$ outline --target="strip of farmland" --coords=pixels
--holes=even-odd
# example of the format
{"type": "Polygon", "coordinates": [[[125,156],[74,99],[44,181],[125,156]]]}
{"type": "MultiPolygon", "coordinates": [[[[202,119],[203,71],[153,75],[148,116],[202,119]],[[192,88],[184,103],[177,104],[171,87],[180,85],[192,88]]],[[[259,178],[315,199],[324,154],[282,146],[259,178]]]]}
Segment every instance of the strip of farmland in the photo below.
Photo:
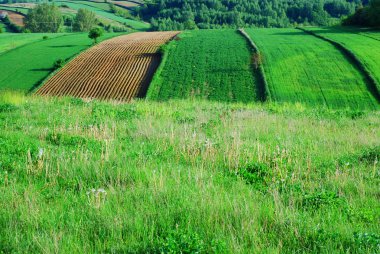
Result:
{"type": "Polygon", "coordinates": [[[146,90],[154,73],[160,62],[160,54],[157,52],[160,46],[176,36],[178,32],[143,32],[117,37],[99,44],[84,52],[69,63],[43,85],[36,93],[41,95],[64,96],[71,96],[85,98],[111,99],[125,101],[131,100],[132,98],[145,96],[146,90]]]}
{"type": "Polygon", "coordinates": [[[380,90],[380,37],[378,32],[364,32],[360,29],[354,29],[320,28],[309,28],[307,29],[318,35],[331,40],[340,44],[354,55],[356,56],[358,60],[362,63],[364,67],[370,74],[374,80],[379,94],[380,90]]]}
{"type": "Polygon", "coordinates": [[[199,98],[217,101],[238,102],[253,102],[260,99],[258,88],[258,81],[251,60],[251,54],[250,47],[245,39],[235,30],[230,29],[226,30],[204,30],[188,31],[181,34],[179,39],[170,43],[166,50],[163,62],[148,91],[147,99],[162,100],[190,98],[199,98]]]}
{"type": "Polygon", "coordinates": [[[260,49],[262,54],[263,65],[272,98],[276,101],[283,102],[298,102],[312,106],[324,104],[331,108],[340,108],[349,107],[359,109],[378,108],[378,103],[376,99],[370,92],[367,87],[366,79],[362,74],[350,61],[344,54],[328,42],[322,40],[295,29],[246,29],[247,32],[260,49]]]}

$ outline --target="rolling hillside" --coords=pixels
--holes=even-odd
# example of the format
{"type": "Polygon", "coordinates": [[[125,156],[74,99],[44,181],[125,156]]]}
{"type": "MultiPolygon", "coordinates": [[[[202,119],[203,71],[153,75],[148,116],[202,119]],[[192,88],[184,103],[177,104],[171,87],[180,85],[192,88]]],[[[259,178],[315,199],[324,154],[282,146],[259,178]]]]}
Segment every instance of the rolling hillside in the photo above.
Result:
{"type": "MultiPolygon", "coordinates": [[[[53,71],[54,63],[55,61],[60,59],[65,60],[69,59],[92,45],[91,41],[86,34],[80,33],[75,33],[73,34],[65,34],[62,36],[45,40],[39,40],[16,48],[0,55],[0,73],[2,74],[0,77],[0,90],[8,89],[19,90],[27,92],[33,89],[53,71]]],[[[106,33],[101,39],[106,39],[119,35],[115,33],[106,33]]]]}

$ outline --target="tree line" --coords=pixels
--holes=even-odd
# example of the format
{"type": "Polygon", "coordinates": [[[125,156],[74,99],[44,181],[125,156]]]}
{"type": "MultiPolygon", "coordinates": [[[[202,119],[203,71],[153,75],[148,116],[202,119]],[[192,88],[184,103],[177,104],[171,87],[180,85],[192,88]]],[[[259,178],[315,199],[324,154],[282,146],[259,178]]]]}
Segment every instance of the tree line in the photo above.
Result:
{"type": "Polygon", "coordinates": [[[285,1],[281,0],[147,0],[144,6],[140,8],[140,15],[146,20],[150,21],[154,30],[174,30],[193,29],[198,28],[202,29],[232,27],[245,27],[249,26],[262,27],[287,27],[301,24],[308,25],[331,25],[339,23],[345,17],[355,12],[357,8],[368,3],[368,0],[289,0],[285,1]]]}
{"type": "Polygon", "coordinates": [[[345,25],[352,25],[365,26],[380,27],[380,0],[371,0],[370,4],[368,6],[360,8],[352,15],[346,19],[343,23],[345,25]]]}

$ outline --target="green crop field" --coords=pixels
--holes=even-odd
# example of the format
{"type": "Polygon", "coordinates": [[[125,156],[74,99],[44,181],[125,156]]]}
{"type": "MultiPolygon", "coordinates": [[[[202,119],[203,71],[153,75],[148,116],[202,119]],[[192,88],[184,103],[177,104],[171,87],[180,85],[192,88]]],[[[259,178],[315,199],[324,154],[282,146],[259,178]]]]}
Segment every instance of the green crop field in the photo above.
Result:
{"type": "Polygon", "coordinates": [[[31,97],[0,95],[0,253],[369,253],[378,253],[380,232],[378,223],[380,214],[378,157],[380,152],[380,112],[370,112],[358,115],[357,112],[308,109],[270,105],[240,105],[197,101],[148,102],[140,101],[129,104],[116,104],[96,101],[86,102],[78,99],[31,97]]]}
{"type": "Polygon", "coordinates": [[[344,54],[337,49],[330,43],[295,29],[245,29],[261,51],[263,64],[272,99],[281,102],[299,102],[314,106],[321,105],[325,105],[331,108],[340,108],[348,107],[361,109],[368,108],[378,108],[378,102],[368,90],[366,81],[363,75],[347,58],[344,54]]]}
{"type": "Polygon", "coordinates": [[[44,36],[48,36],[48,38],[53,38],[61,36],[65,35],[64,34],[54,33],[56,34],[50,33],[51,34],[36,33],[32,34],[32,33],[25,34],[17,33],[8,33],[6,34],[0,34],[0,55],[7,51],[32,42],[38,41],[42,41],[44,36]]]}
{"type": "Polygon", "coordinates": [[[377,88],[380,92],[380,32],[373,32],[357,33],[361,30],[348,30],[333,28],[307,28],[310,30],[320,35],[330,39],[339,43],[342,45],[358,57],[359,60],[363,63],[365,67],[373,76],[377,83],[377,88]]]}
{"type": "MultiPolygon", "coordinates": [[[[146,23],[139,21],[124,18],[116,15],[108,11],[103,10],[99,8],[85,4],[75,2],[65,1],[54,1],[53,3],[57,4],[58,5],[66,5],[70,8],[76,10],[82,8],[90,10],[97,14],[97,15],[127,25],[134,29],[139,30],[145,30],[149,29],[150,25],[146,23]]],[[[92,3],[95,4],[97,3],[92,3]]]]}
{"type": "MultiPolygon", "coordinates": [[[[88,38],[87,34],[81,33],[75,33],[27,44],[0,55],[0,90],[7,89],[21,90],[26,92],[33,88],[37,85],[51,73],[55,61],[59,59],[67,60],[92,45],[92,41],[88,38]]],[[[116,36],[116,33],[107,33],[99,39],[102,40],[116,36]]]]}
{"type": "Polygon", "coordinates": [[[165,100],[173,98],[184,98],[191,97],[206,98],[212,100],[251,102],[256,100],[257,96],[257,83],[255,79],[253,67],[251,64],[251,56],[249,47],[247,41],[234,30],[198,30],[200,31],[185,32],[180,35],[180,39],[172,41],[167,48],[162,64],[156,74],[148,91],[148,98],[152,99],[165,100]]]}

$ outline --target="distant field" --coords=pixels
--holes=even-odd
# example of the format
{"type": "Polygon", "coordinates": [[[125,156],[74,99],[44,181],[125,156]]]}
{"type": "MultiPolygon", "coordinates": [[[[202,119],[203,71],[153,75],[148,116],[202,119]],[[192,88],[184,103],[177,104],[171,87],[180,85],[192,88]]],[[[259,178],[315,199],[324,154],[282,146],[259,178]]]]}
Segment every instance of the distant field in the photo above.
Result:
{"type": "Polygon", "coordinates": [[[152,99],[165,100],[175,98],[180,98],[195,97],[220,101],[251,102],[256,100],[256,82],[251,64],[251,56],[248,45],[245,39],[234,30],[200,30],[198,31],[185,32],[180,35],[180,39],[172,42],[167,49],[167,54],[148,91],[148,98],[152,99]]]}
{"type": "Polygon", "coordinates": [[[374,79],[376,79],[378,91],[380,91],[380,32],[374,32],[368,31],[364,32],[360,30],[350,30],[348,31],[340,29],[332,28],[308,28],[318,34],[333,40],[341,44],[346,48],[355,54],[365,66],[369,72],[373,75],[374,79]]]}
{"type": "Polygon", "coordinates": [[[133,28],[134,29],[141,30],[145,30],[149,28],[151,26],[147,23],[146,23],[121,17],[97,7],[93,7],[99,3],[88,2],[94,6],[89,5],[87,2],[85,4],[81,3],[65,1],[54,1],[55,4],[64,5],[66,5],[71,8],[75,10],[77,10],[81,8],[84,8],[92,11],[98,15],[127,25],[133,28]]]}
{"type": "Polygon", "coordinates": [[[43,36],[48,36],[49,38],[60,37],[58,36],[63,36],[65,34],[58,34],[60,33],[52,34],[30,33],[26,34],[14,33],[8,33],[6,34],[0,34],[0,55],[5,52],[7,51],[18,47],[32,42],[43,40],[43,36]]]}
{"type": "Polygon", "coordinates": [[[23,14],[27,14],[29,10],[30,9],[23,7],[10,7],[2,5],[0,5],[0,10],[7,10],[12,11],[19,12],[23,14]]]}
{"type": "Polygon", "coordinates": [[[378,103],[368,90],[363,76],[348,60],[342,53],[329,43],[300,31],[293,29],[246,29],[247,32],[260,49],[263,57],[263,64],[272,98],[276,101],[283,102],[301,102],[310,105],[326,105],[332,108],[342,107],[363,108],[378,108],[378,103]]]}
{"type": "MultiPolygon", "coordinates": [[[[75,33],[33,43],[15,49],[0,55],[0,89],[8,89],[21,90],[26,92],[30,90],[45,78],[54,70],[52,68],[55,61],[59,59],[67,59],[72,57],[81,51],[91,46],[92,43],[86,34],[79,33],[75,33]]],[[[118,35],[114,33],[107,33],[100,39],[102,40],[118,35]]]]}

